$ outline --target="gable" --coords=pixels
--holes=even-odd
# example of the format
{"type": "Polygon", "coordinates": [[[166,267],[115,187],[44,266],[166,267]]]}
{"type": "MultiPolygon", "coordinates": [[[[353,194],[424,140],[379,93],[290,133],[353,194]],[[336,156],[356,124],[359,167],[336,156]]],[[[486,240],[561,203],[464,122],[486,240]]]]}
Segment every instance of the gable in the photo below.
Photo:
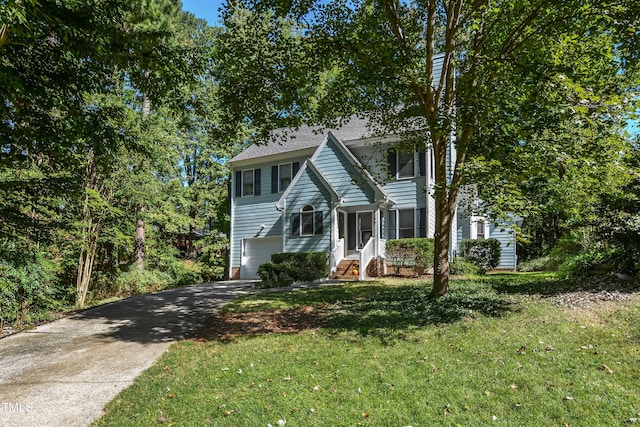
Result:
{"type": "Polygon", "coordinates": [[[312,162],[341,198],[343,206],[352,206],[376,203],[382,201],[391,201],[386,193],[374,180],[369,173],[359,161],[339,139],[330,132],[311,158],[312,162]]]}

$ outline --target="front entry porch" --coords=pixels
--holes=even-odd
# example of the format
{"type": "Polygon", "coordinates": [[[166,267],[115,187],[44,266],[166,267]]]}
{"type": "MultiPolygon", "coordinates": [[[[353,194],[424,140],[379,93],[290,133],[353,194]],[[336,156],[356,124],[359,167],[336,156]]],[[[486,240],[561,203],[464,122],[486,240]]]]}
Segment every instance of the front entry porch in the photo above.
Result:
{"type": "Polygon", "coordinates": [[[381,270],[386,241],[382,239],[383,221],[386,209],[379,205],[370,205],[366,206],[346,207],[335,210],[335,227],[331,227],[337,232],[331,238],[335,242],[330,259],[330,276],[336,278],[356,278],[360,280],[378,275],[381,270]]]}

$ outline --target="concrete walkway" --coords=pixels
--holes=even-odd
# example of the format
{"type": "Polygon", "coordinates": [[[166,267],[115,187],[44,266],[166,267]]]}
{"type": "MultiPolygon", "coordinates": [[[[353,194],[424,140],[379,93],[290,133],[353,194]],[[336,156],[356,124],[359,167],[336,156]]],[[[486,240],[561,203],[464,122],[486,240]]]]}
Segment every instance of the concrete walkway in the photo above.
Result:
{"type": "Polygon", "coordinates": [[[19,333],[0,340],[0,426],[20,427],[25,426],[86,426],[103,414],[103,407],[134,380],[141,372],[150,367],[172,342],[179,340],[219,307],[232,299],[252,292],[251,282],[234,281],[206,284],[134,297],[85,311],[26,332],[19,333]]]}

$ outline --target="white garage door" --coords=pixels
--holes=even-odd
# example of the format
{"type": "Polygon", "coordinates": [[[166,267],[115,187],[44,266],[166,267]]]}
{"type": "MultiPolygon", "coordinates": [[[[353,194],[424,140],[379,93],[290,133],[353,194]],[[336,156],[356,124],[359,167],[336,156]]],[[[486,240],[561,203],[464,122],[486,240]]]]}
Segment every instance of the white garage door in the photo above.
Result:
{"type": "Polygon", "coordinates": [[[243,244],[243,251],[241,271],[241,279],[258,279],[257,270],[260,265],[269,262],[272,254],[282,252],[282,237],[267,237],[265,238],[260,238],[244,239],[243,244]]]}

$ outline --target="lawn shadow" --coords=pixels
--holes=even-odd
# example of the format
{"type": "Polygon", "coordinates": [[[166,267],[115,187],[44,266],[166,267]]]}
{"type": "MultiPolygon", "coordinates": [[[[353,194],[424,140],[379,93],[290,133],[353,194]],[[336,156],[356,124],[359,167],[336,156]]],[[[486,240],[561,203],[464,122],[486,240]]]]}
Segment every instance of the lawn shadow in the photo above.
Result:
{"type": "Polygon", "coordinates": [[[586,292],[595,293],[603,291],[626,293],[635,293],[640,291],[640,285],[637,281],[622,279],[610,274],[595,275],[583,277],[576,277],[564,278],[552,273],[529,276],[511,273],[498,273],[486,276],[485,283],[497,292],[504,294],[537,295],[545,297],[551,297],[574,292],[586,292]]]}
{"type": "Polygon", "coordinates": [[[241,336],[257,336],[273,333],[294,333],[311,330],[323,329],[330,333],[353,332],[362,336],[373,336],[388,344],[403,338],[414,329],[430,325],[448,324],[480,316],[498,317],[517,310],[511,298],[500,295],[476,283],[465,287],[472,282],[459,282],[454,284],[447,296],[436,299],[429,298],[432,282],[419,281],[413,284],[385,286],[378,283],[364,283],[298,291],[261,294],[254,304],[232,304],[220,314],[213,316],[204,327],[197,331],[197,337],[207,340],[232,341],[241,336]],[[279,310],[272,307],[284,307],[279,310]]]}
{"type": "Polygon", "coordinates": [[[408,332],[414,329],[427,326],[449,324],[461,321],[466,318],[471,319],[480,316],[499,317],[507,313],[516,311],[517,307],[509,299],[476,287],[467,288],[459,283],[453,285],[446,296],[435,299],[429,297],[431,282],[419,284],[389,288],[376,287],[376,291],[363,300],[339,302],[331,316],[327,320],[326,327],[335,331],[350,330],[364,336],[377,336],[384,343],[391,343],[398,339],[403,339],[408,332]]]}

